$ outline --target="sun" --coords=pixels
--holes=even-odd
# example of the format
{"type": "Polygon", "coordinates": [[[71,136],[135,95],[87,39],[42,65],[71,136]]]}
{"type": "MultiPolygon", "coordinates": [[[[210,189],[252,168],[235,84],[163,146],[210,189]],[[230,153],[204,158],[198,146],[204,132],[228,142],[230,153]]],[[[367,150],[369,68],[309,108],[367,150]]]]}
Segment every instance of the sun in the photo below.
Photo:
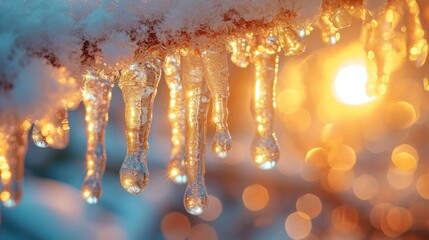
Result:
{"type": "Polygon", "coordinates": [[[366,68],[362,65],[350,65],[340,69],[335,79],[334,84],[334,92],[337,99],[341,102],[348,105],[353,105],[355,106],[365,104],[374,101],[376,97],[371,97],[367,95],[366,90],[366,85],[368,78],[366,68]]]}

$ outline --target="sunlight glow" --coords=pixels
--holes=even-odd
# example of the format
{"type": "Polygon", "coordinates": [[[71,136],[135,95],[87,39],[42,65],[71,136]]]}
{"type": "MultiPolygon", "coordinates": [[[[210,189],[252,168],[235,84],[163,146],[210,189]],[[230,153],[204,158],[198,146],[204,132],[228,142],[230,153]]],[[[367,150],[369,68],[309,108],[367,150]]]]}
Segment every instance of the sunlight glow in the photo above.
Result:
{"type": "Polygon", "coordinates": [[[336,96],[339,101],[345,104],[352,105],[360,105],[374,101],[376,97],[369,97],[366,92],[366,85],[368,77],[367,72],[365,67],[361,65],[352,65],[341,68],[336,77],[334,84],[334,91],[336,96]]]}

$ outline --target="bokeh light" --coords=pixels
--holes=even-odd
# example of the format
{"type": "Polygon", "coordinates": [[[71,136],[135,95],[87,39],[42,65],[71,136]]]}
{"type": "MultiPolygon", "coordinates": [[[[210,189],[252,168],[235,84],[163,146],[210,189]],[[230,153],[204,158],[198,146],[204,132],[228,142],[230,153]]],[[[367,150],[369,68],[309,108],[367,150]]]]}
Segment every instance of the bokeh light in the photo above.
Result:
{"type": "Polygon", "coordinates": [[[189,236],[191,228],[191,225],[188,217],[180,213],[176,212],[173,212],[168,214],[162,219],[161,226],[161,230],[164,237],[169,240],[181,240],[185,239],[189,236]]]}
{"type": "Polygon", "coordinates": [[[261,185],[255,184],[256,185],[247,186],[243,192],[242,197],[243,202],[246,208],[252,211],[257,211],[263,209],[267,204],[269,200],[269,194],[266,188],[261,185]]]}
{"type": "Polygon", "coordinates": [[[296,212],[289,214],[285,222],[285,228],[287,233],[290,238],[295,239],[303,239],[308,236],[312,228],[312,223],[310,217],[304,213],[300,212],[296,212]]]}
{"type": "Polygon", "coordinates": [[[312,219],[317,217],[320,213],[322,210],[322,204],[320,200],[320,198],[313,194],[309,193],[307,193],[299,198],[296,203],[296,208],[298,212],[304,213],[309,217],[312,219]]]}

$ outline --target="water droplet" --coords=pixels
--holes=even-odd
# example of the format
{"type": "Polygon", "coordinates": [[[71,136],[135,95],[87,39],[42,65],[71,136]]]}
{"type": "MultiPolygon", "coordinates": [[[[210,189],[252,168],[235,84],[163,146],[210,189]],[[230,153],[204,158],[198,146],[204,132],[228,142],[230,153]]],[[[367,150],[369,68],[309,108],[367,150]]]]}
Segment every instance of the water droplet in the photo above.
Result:
{"type": "Polygon", "coordinates": [[[184,200],[184,205],[187,212],[193,215],[198,215],[202,214],[205,209],[207,208],[208,202],[208,197],[206,189],[203,183],[196,183],[189,186],[190,185],[188,185],[185,191],[184,200]]]}
{"type": "Polygon", "coordinates": [[[101,197],[102,193],[102,187],[101,178],[96,174],[92,174],[94,175],[87,175],[87,176],[82,187],[82,197],[90,204],[96,204],[101,197]]]}
{"type": "Polygon", "coordinates": [[[41,132],[40,126],[39,128],[36,122],[33,128],[32,135],[32,137],[33,141],[36,146],[41,148],[45,148],[49,147],[49,145],[46,140],[46,139],[41,132]]]}
{"type": "Polygon", "coordinates": [[[128,153],[121,167],[120,172],[120,180],[121,184],[126,191],[133,194],[137,194],[141,192],[147,185],[149,178],[149,173],[146,162],[146,157],[144,153],[140,151],[128,153]]]}
{"type": "Polygon", "coordinates": [[[252,156],[255,164],[260,168],[264,170],[269,170],[275,167],[280,155],[278,146],[277,141],[275,135],[263,136],[257,136],[253,139],[252,150],[252,156]]]}
{"type": "Polygon", "coordinates": [[[215,153],[217,157],[222,158],[226,158],[228,155],[231,149],[232,142],[230,134],[227,130],[223,129],[223,130],[216,131],[213,141],[212,147],[212,151],[215,153]]]}

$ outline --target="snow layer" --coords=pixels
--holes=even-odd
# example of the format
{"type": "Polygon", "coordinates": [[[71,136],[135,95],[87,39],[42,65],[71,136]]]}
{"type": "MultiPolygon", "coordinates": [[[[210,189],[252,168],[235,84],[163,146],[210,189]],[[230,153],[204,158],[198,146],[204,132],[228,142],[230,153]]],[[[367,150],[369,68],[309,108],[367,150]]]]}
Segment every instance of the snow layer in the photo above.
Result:
{"type": "Polygon", "coordinates": [[[80,82],[85,69],[81,64],[95,58],[109,65],[132,58],[138,45],[152,38],[164,44],[181,36],[194,37],[197,31],[214,32],[229,32],[237,28],[237,22],[246,22],[255,21],[263,23],[269,23],[280,14],[287,12],[292,16],[296,15],[300,22],[314,19],[320,11],[321,0],[153,0],[1,0],[0,8],[0,115],[12,109],[23,118],[30,118],[34,120],[43,116],[50,106],[54,105],[70,91],[77,90],[60,83],[59,79],[71,76],[80,82]]]}

